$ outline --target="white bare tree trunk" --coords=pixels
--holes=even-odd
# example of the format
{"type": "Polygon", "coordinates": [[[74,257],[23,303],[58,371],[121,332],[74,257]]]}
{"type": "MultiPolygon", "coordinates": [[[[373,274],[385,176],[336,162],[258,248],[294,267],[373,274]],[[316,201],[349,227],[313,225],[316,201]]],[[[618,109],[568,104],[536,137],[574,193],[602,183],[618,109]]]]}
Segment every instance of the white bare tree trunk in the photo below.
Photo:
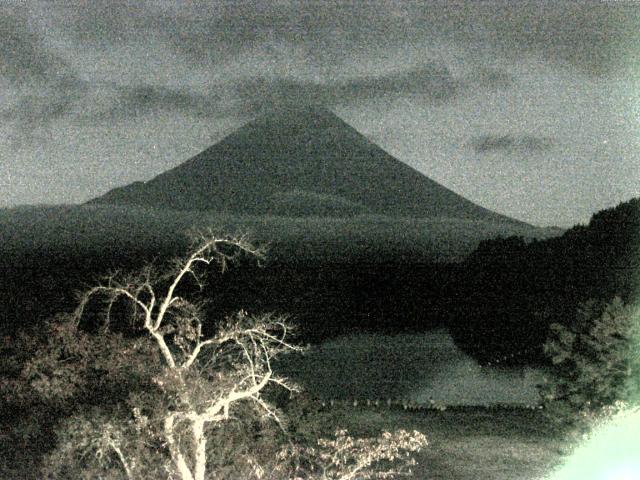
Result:
{"type": "Polygon", "coordinates": [[[180,475],[182,480],[194,480],[194,477],[185,459],[175,438],[174,431],[174,423],[175,419],[174,415],[170,415],[165,418],[164,427],[165,438],[166,438],[172,460],[180,475]]]}
{"type": "Polygon", "coordinates": [[[195,453],[194,480],[204,480],[206,468],[206,447],[207,439],[204,433],[204,420],[199,419],[194,421],[192,425],[193,438],[195,446],[195,453]]]}
{"type": "MultiPolygon", "coordinates": [[[[237,323],[224,328],[211,338],[204,339],[202,334],[203,316],[191,303],[176,294],[177,289],[184,278],[189,275],[201,283],[193,268],[200,264],[208,265],[216,261],[223,266],[233,257],[218,249],[219,245],[234,247],[238,250],[260,257],[261,253],[242,238],[228,239],[213,236],[206,239],[192,254],[178,264],[164,295],[157,291],[149,270],[140,276],[122,281],[110,276],[106,285],[100,285],[89,290],[84,296],[76,312],[77,319],[81,317],[85,306],[93,294],[105,294],[109,299],[109,309],[121,295],[131,301],[143,313],[141,325],[155,342],[163,359],[165,369],[176,374],[181,384],[179,406],[166,412],[164,419],[164,435],[174,471],[181,480],[204,480],[207,466],[206,451],[207,442],[205,424],[228,421],[230,406],[236,402],[254,401],[264,410],[265,414],[277,420],[275,412],[260,396],[261,390],[271,382],[292,390],[285,379],[275,378],[270,363],[271,358],[283,350],[301,350],[285,341],[287,327],[282,320],[268,317],[252,325],[246,325],[244,312],[240,312],[237,323]],[[212,403],[200,403],[192,396],[182,374],[192,368],[201,356],[209,355],[227,345],[234,345],[242,357],[238,367],[245,370],[245,375],[212,403]],[[178,434],[178,424],[182,429],[188,424],[192,442],[185,442],[185,438],[178,434]],[[174,345],[179,345],[181,350],[170,348],[164,336],[171,336],[174,345]],[[185,326],[180,326],[179,319],[186,320],[185,326]],[[280,333],[276,334],[271,331],[275,326],[280,333]],[[176,342],[176,337],[183,342],[176,342]]],[[[129,466],[121,455],[123,466],[130,477],[129,466]]],[[[163,380],[157,379],[157,384],[163,389],[163,380]]]]}

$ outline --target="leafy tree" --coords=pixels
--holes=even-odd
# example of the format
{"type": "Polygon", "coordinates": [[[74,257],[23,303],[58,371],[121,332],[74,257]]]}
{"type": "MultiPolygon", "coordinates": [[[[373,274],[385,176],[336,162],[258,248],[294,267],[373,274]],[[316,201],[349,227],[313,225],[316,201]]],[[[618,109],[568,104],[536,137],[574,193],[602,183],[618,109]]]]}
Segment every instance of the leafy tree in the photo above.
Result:
{"type": "Polygon", "coordinates": [[[272,360],[283,353],[301,350],[289,341],[291,327],[284,317],[269,315],[251,316],[242,310],[217,325],[210,325],[204,313],[205,304],[187,300],[192,286],[203,287],[203,268],[215,263],[224,271],[229,263],[244,255],[261,258],[263,253],[241,237],[220,237],[210,233],[197,237],[188,256],[175,260],[163,274],[151,265],[129,275],[114,274],[81,294],[77,309],[70,315],[61,315],[52,323],[48,342],[27,364],[21,374],[32,390],[49,403],[64,405],[71,414],[58,426],[58,445],[44,460],[42,474],[49,478],[167,478],[185,480],[203,480],[207,478],[300,478],[303,465],[308,471],[305,478],[355,478],[368,478],[407,469],[412,459],[403,453],[418,451],[427,441],[420,432],[385,434],[379,439],[353,441],[345,450],[346,432],[338,431],[336,441],[320,440],[317,448],[294,446],[287,432],[287,419],[270,394],[274,387],[296,392],[297,386],[273,372],[272,360]],[[401,468],[370,467],[383,460],[402,460],[401,468]],[[326,451],[336,448],[335,459],[326,451]]]}
{"type": "Polygon", "coordinates": [[[543,401],[548,409],[560,419],[565,421],[583,418],[589,419],[617,401],[633,402],[637,400],[640,365],[638,349],[640,345],[639,327],[633,306],[624,304],[619,297],[615,297],[610,303],[592,300],[581,304],[571,327],[555,323],[551,325],[549,337],[543,348],[551,363],[551,376],[541,388],[543,401]]]}

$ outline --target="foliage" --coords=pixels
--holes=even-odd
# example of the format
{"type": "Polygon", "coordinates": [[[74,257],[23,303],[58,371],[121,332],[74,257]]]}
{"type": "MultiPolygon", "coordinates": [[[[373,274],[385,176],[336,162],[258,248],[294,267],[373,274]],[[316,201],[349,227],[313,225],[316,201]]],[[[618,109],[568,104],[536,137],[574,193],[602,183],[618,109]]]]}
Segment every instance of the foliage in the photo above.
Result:
{"type": "Polygon", "coordinates": [[[617,295],[627,302],[632,302],[640,288],[640,197],[595,214],[588,225],[578,225],[565,232],[562,236],[545,240],[528,242],[524,239],[515,237],[489,240],[481,243],[460,267],[459,279],[455,282],[459,287],[457,312],[453,313],[452,333],[457,343],[466,351],[482,362],[490,361],[492,356],[505,356],[527,363],[545,363],[542,349],[550,325],[555,323],[567,326],[579,305],[591,299],[607,301],[617,295]]]}
{"type": "MultiPolygon", "coordinates": [[[[317,451],[301,446],[282,449],[282,445],[293,445],[286,418],[275,403],[274,388],[295,391],[297,387],[273,372],[272,363],[277,356],[302,349],[288,342],[291,327],[285,318],[268,314],[253,316],[241,311],[212,326],[203,304],[187,299],[195,289],[203,289],[204,268],[215,263],[224,271],[229,263],[244,255],[261,257],[263,253],[241,237],[219,237],[209,233],[197,238],[188,257],[177,259],[165,273],[150,265],[133,274],[113,274],[79,296],[79,305],[72,315],[60,315],[51,323],[46,342],[24,366],[20,376],[33,395],[68,415],[57,427],[57,447],[44,458],[42,475],[49,478],[166,478],[186,480],[203,480],[207,478],[265,478],[265,471],[288,477],[301,463],[293,454],[304,453],[309,459],[317,451]]],[[[368,443],[349,440],[351,447],[344,451],[343,436],[335,461],[367,467],[381,459],[394,460],[400,452],[412,452],[424,443],[421,435],[399,432],[368,443]]],[[[320,442],[317,459],[309,465],[324,464],[331,460],[329,451],[339,445],[320,442]]]]}
{"type": "Polygon", "coordinates": [[[563,421],[575,421],[581,418],[587,420],[598,414],[605,408],[620,400],[625,401],[633,400],[632,396],[637,388],[637,379],[640,372],[640,362],[638,362],[638,323],[634,316],[634,310],[630,305],[625,305],[619,297],[615,297],[610,303],[592,300],[582,304],[578,310],[573,325],[569,327],[555,323],[551,325],[549,337],[543,348],[551,361],[551,376],[541,389],[544,404],[550,412],[563,421]]]}
{"type": "Polygon", "coordinates": [[[549,480],[572,480],[577,479],[592,480],[613,479],[637,479],[640,471],[640,444],[637,440],[640,429],[640,408],[627,405],[618,401],[615,405],[606,408],[602,415],[595,419],[589,432],[584,434],[569,457],[564,459],[553,474],[548,477],[549,480]]]}
{"type": "Polygon", "coordinates": [[[289,465],[290,470],[295,471],[294,478],[305,478],[322,480],[381,479],[395,478],[399,476],[411,475],[411,469],[416,463],[411,454],[419,451],[428,444],[426,437],[418,431],[408,432],[401,429],[393,433],[385,431],[378,438],[352,438],[345,429],[337,429],[333,439],[319,439],[315,447],[303,447],[289,446],[280,452],[280,457],[284,459],[292,457],[300,461],[293,469],[289,465]]]}

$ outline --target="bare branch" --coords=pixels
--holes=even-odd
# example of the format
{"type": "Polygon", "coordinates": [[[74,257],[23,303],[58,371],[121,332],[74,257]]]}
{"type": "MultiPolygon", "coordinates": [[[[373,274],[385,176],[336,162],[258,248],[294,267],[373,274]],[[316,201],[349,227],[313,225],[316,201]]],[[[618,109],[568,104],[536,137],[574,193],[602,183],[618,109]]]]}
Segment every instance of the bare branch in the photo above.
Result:
{"type": "MultiPolygon", "coordinates": [[[[164,360],[164,370],[160,376],[154,378],[169,406],[163,417],[163,435],[177,476],[183,480],[204,480],[206,463],[206,424],[227,421],[230,417],[230,410],[236,402],[251,401],[283,428],[276,409],[261,397],[261,392],[270,382],[293,391],[296,387],[288,384],[286,379],[275,377],[272,370],[271,359],[284,350],[298,351],[303,349],[287,342],[289,328],[283,318],[267,316],[252,318],[242,311],[232,318],[210,338],[203,338],[204,309],[200,304],[188,301],[177,293],[187,276],[191,276],[198,285],[203,285],[197,268],[215,263],[224,271],[228,264],[244,253],[261,259],[264,253],[250,244],[245,237],[220,237],[209,233],[197,237],[198,244],[187,257],[176,261],[171,273],[158,276],[151,266],[146,267],[139,273],[127,276],[112,273],[99,285],[88,289],[81,297],[73,318],[79,321],[88,303],[94,296],[103,295],[109,300],[106,311],[108,319],[113,306],[119,298],[126,298],[134,307],[134,318],[144,317],[142,327],[154,341],[164,360]],[[205,351],[210,354],[217,377],[204,371],[199,360],[205,351]]],[[[131,470],[122,451],[115,450],[129,477],[131,470]]]]}
{"type": "Polygon", "coordinates": [[[236,391],[235,387],[224,397],[219,399],[203,413],[203,416],[208,419],[216,417],[219,412],[223,410],[228,411],[230,405],[235,402],[252,397],[261,391],[269,382],[271,378],[271,372],[267,372],[260,381],[256,383],[252,386],[244,390],[236,391]]]}
{"type": "Polygon", "coordinates": [[[118,444],[113,441],[110,441],[109,444],[116,454],[122,465],[125,470],[126,475],[129,480],[133,480],[133,476],[129,465],[123,453],[118,444]]]}
{"type": "Polygon", "coordinates": [[[212,235],[207,238],[203,238],[200,246],[195,249],[179,267],[177,273],[174,278],[168,289],[155,320],[153,328],[157,331],[161,325],[167,310],[173,302],[175,290],[182,281],[185,275],[191,274],[202,288],[199,278],[193,270],[194,266],[200,263],[208,265],[216,259],[221,266],[223,272],[226,268],[226,265],[233,257],[222,252],[218,247],[221,245],[226,245],[255,256],[262,256],[261,251],[248,243],[244,237],[234,238],[220,238],[212,235]]]}
{"type": "Polygon", "coordinates": [[[97,286],[84,293],[78,306],[73,315],[77,323],[80,320],[88,303],[93,296],[99,293],[103,293],[107,295],[112,303],[120,296],[125,296],[137,305],[142,308],[145,314],[145,321],[150,318],[151,313],[147,305],[146,305],[126,289],[121,287],[107,286],[97,286]]]}

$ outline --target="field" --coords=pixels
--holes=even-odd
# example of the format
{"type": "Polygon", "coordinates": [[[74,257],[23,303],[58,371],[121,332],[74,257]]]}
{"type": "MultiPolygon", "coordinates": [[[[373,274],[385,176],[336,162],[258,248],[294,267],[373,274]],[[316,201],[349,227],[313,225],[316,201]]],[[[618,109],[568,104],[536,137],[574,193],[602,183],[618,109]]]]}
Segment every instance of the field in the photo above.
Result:
{"type": "MultiPolygon", "coordinates": [[[[513,409],[458,409],[415,411],[405,411],[401,408],[361,407],[339,407],[319,412],[316,419],[322,426],[327,437],[337,428],[345,428],[355,436],[376,436],[383,430],[393,431],[397,429],[418,430],[427,436],[430,445],[416,455],[417,465],[411,478],[421,480],[542,480],[562,459],[562,455],[568,452],[567,445],[546,421],[541,410],[513,409]]],[[[0,478],[25,479],[39,479],[38,473],[29,468],[38,452],[40,445],[25,445],[20,448],[20,455],[12,465],[0,465],[0,478]]],[[[0,433],[0,455],[4,456],[8,448],[15,451],[16,446],[7,444],[0,433]]]]}
{"type": "MultiPolygon", "coordinates": [[[[354,436],[376,436],[385,430],[418,430],[427,436],[430,445],[416,456],[418,463],[411,478],[427,480],[541,480],[561,459],[562,454],[567,452],[567,445],[546,419],[542,410],[525,406],[536,399],[535,383],[537,375],[521,375],[513,370],[481,367],[458,349],[444,330],[419,334],[384,335],[380,334],[358,334],[342,336],[310,348],[304,355],[285,358],[275,366],[277,371],[292,376],[313,398],[306,424],[320,435],[329,438],[337,428],[345,428],[354,436]],[[415,409],[415,405],[427,405],[431,397],[440,405],[448,405],[446,409],[415,409]],[[384,399],[376,406],[372,400],[367,407],[366,398],[394,398],[390,407],[384,399]],[[515,407],[484,408],[476,405],[519,404],[515,407]],[[409,401],[412,406],[405,410],[401,401],[409,401]],[[359,400],[355,407],[353,399],[359,400]]],[[[0,478],[39,479],[35,466],[43,444],[39,441],[18,446],[9,442],[9,437],[0,434],[0,455],[8,462],[3,466],[0,462],[0,478]]],[[[24,412],[24,418],[3,418],[4,427],[22,425],[33,426],[33,412],[24,412]]],[[[45,439],[47,434],[37,434],[35,438],[45,439]]]]}

